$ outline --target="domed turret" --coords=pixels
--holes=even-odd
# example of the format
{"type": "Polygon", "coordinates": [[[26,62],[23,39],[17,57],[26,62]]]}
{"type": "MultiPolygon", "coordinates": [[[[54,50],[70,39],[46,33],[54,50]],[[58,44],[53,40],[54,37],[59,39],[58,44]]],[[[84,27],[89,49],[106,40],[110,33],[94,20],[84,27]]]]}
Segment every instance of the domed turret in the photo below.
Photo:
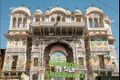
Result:
{"type": "Polygon", "coordinates": [[[39,16],[42,15],[42,11],[40,9],[36,9],[38,10],[35,10],[34,14],[35,16],[39,16]]]}
{"type": "Polygon", "coordinates": [[[27,14],[29,16],[31,16],[30,10],[26,7],[20,6],[22,7],[18,7],[14,9],[13,9],[11,13],[13,14],[17,12],[23,12],[27,14]]]}
{"type": "Polygon", "coordinates": [[[74,12],[74,15],[82,15],[82,12],[78,9],[77,8],[74,12]]]}
{"type": "Polygon", "coordinates": [[[104,12],[100,9],[96,7],[90,7],[86,9],[86,14],[88,14],[92,12],[96,12],[94,11],[102,13],[104,12]]]}

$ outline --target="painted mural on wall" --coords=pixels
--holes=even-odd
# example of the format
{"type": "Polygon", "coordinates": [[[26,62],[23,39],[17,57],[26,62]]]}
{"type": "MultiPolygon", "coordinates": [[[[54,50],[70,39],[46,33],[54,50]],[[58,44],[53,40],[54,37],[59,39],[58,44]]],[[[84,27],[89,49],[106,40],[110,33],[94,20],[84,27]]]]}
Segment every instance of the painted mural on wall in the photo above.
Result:
{"type": "Polygon", "coordinates": [[[24,55],[20,55],[17,63],[17,69],[20,70],[24,70],[25,64],[25,59],[24,55]]]}
{"type": "Polygon", "coordinates": [[[11,70],[11,66],[12,56],[6,56],[5,65],[4,66],[4,70],[11,70]]]}

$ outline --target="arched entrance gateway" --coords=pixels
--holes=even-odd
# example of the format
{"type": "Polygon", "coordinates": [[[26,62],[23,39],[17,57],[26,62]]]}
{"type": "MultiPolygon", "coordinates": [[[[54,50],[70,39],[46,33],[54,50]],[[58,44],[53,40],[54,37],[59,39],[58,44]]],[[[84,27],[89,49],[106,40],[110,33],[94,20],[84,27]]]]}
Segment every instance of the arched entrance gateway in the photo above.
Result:
{"type": "MultiPolygon", "coordinates": [[[[65,62],[69,63],[73,63],[73,50],[72,49],[68,44],[60,42],[54,42],[56,43],[52,43],[48,45],[45,49],[44,54],[45,68],[45,72],[48,72],[47,74],[45,73],[44,79],[47,80],[73,80],[73,78],[60,77],[50,77],[50,75],[54,76],[51,74],[53,73],[62,72],[63,72],[63,66],[60,66],[59,62],[60,63],[65,62]],[[51,72],[53,72],[51,73],[49,72],[51,72]],[[48,76],[49,74],[49,78],[48,76]]],[[[61,65],[63,65],[62,63],[61,65]]]]}

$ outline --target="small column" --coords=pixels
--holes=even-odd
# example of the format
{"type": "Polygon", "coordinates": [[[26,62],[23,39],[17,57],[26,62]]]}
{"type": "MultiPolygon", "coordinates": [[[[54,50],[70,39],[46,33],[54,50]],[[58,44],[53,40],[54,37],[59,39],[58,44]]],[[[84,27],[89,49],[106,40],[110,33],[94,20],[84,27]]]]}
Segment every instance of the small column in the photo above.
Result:
{"type": "Polygon", "coordinates": [[[27,19],[25,24],[25,28],[28,30],[29,29],[29,25],[27,25],[31,22],[30,21],[27,17],[26,19],[27,19]]]}
{"type": "Polygon", "coordinates": [[[16,17],[16,24],[15,26],[18,30],[18,17],[16,17]]]}
{"type": "Polygon", "coordinates": [[[77,54],[76,49],[76,37],[74,40],[74,53],[73,51],[74,55],[74,62],[76,63],[77,62],[76,57],[76,52],[77,54]]]}
{"type": "Polygon", "coordinates": [[[22,21],[21,25],[21,28],[23,28],[24,18],[23,16],[22,19],[21,23],[22,21]]]}
{"type": "Polygon", "coordinates": [[[81,18],[81,23],[83,23],[83,18],[81,16],[80,20],[81,18]]]}
{"type": "Polygon", "coordinates": [[[44,54],[43,56],[44,52],[44,43],[43,41],[42,48],[42,55],[41,53],[42,59],[42,65],[46,65],[44,63],[44,54]]]}
{"type": "Polygon", "coordinates": [[[62,27],[60,27],[61,31],[61,36],[62,34],[62,27]]]}
{"type": "Polygon", "coordinates": [[[11,16],[10,23],[9,29],[12,29],[13,25],[13,16],[11,16]]]}
{"type": "Polygon", "coordinates": [[[98,27],[100,27],[100,23],[99,18],[97,18],[98,20],[98,27]]]}
{"type": "Polygon", "coordinates": [[[89,17],[87,17],[87,24],[88,28],[87,26],[88,30],[90,28],[89,23],[89,17]]]}
{"type": "Polygon", "coordinates": [[[92,18],[92,28],[95,28],[95,25],[94,18],[92,18]]]}

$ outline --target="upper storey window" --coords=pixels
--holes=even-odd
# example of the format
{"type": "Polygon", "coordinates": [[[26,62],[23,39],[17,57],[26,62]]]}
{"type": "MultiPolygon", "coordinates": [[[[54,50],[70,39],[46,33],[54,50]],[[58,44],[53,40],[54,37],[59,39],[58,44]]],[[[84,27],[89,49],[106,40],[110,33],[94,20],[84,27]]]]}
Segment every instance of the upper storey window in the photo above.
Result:
{"type": "Polygon", "coordinates": [[[66,13],[65,13],[62,11],[57,10],[57,11],[50,12],[52,13],[48,16],[51,16],[51,22],[60,22],[58,21],[62,22],[66,22],[65,21],[67,18],[69,21],[70,16],[67,16],[66,13]]]}
{"type": "Polygon", "coordinates": [[[34,58],[34,66],[38,66],[38,58],[34,58]]]}
{"type": "Polygon", "coordinates": [[[62,21],[65,22],[65,18],[62,18],[62,21]]]}
{"type": "Polygon", "coordinates": [[[89,18],[89,27],[93,27],[92,18],[89,18]]]}
{"type": "Polygon", "coordinates": [[[101,18],[99,18],[99,27],[104,27],[103,23],[103,19],[101,18]]]}
{"type": "Polygon", "coordinates": [[[61,17],[59,16],[58,15],[56,19],[58,19],[55,21],[60,21],[61,17]]]}
{"type": "Polygon", "coordinates": [[[54,22],[56,20],[53,18],[51,18],[51,22],[54,22]]]}
{"type": "Polygon", "coordinates": [[[73,22],[75,19],[75,17],[73,16],[71,18],[73,22]]]}
{"type": "Polygon", "coordinates": [[[42,17],[42,21],[45,21],[45,17],[42,17]]]}
{"type": "Polygon", "coordinates": [[[13,18],[13,27],[16,27],[16,18],[13,18]]]}
{"type": "Polygon", "coordinates": [[[36,17],[38,18],[35,18],[35,22],[40,22],[40,18],[36,17]]]}
{"type": "Polygon", "coordinates": [[[21,27],[22,22],[22,18],[18,18],[18,27],[17,25],[18,28],[21,27]]]}
{"type": "Polygon", "coordinates": [[[14,11],[16,12],[12,13],[12,16],[13,18],[11,22],[12,22],[12,25],[11,25],[14,29],[15,27],[18,28],[24,28],[26,26],[28,18],[29,18],[29,15],[26,13],[22,11],[14,11]]]}
{"type": "Polygon", "coordinates": [[[81,21],[81,18],[80,17],[76,17],[76,21],[79,22],[81,21]]]}
{"type": "Polygon", "coordinates": [[[14,55],[16,56],[13,56],[13,60],[11,68],[14,69],[16,69],[17,65],[18,56],[14,55]]]}
{"type": "Polygon", "coordinates": [[[19,45],[19,39],[16,38],[15,41],[15,46],[18,47],[19,45]]]}
{"type": "Polygon", "coordinates": [[[100,18],[92,18],[94,19],[90,18],[89,19],[89,27],[95,27],[93,28],[97,27],[96,28],[104,27],[103,24],[103,20],[100,18]]]}
{"type": "Polygon", "coordinates": [[[26,27],[27,22],[27,18],[26,17],[24,18],[21,17],[17,18],[14,17],[12,23],[13,28],[18,27],[18,28],[25,27],[26,27]]]}
{"type": "Polygon", "coordinates": [[[98,23],[98,19],[96,18],[94,18],[94,27],[98,27],[99,26],[98,23]]]}
{"type": "Polygon", "coordinates": [[[24,18],[23,23],[23,27],[26,27],[27,22],[27,18],[24,18]]]}
{"type": "Polygon", "coordinates": [[[89,27],[94,28],[99,28],[104,27],[103,22],[103,16],[102,15],[97,13],[98,14],[95,13],[91,13],[93,14],[89,14],[89,27]]]}

